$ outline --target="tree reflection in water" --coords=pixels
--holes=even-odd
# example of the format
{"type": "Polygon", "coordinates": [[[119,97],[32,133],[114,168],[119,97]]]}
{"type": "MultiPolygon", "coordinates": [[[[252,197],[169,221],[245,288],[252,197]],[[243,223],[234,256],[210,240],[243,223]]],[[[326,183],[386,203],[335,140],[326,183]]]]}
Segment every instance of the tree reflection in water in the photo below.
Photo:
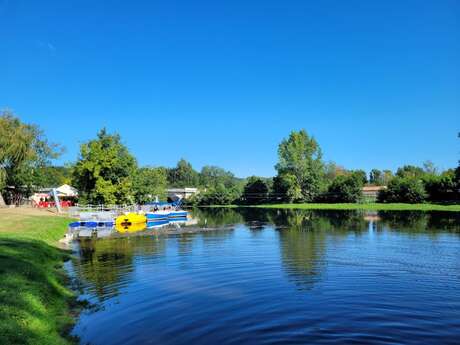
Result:
{"type": "Polygon", "coordinates": [[[127,237],[120,238],[97,240],[88,240],[80,241],[79,248],[79,264],[75,266],[75,272],[78,278],[86,284],[89,289],[97,295],[100,301],[116,296],[120,293],[120,289],[128,283],[134,270],[133,257],[136,255],[154,257],[165,252],[165,239],[157,237],[127,237]]]}
{"type": "MultiPolygon", "coordinates": [[[[454,232],[460,234],[460,214],[445,212],[388,212],[342,211],[320,210],[303,210],[240,208],[207,208],[191,210],[192,216],[198,220],[197,229],[202,228],[202,232],[177,234],[172,237],[177,243],[177,253],[186,264],[196,242],[204,246],[220,241],[224,241],[234,235],[235,226],[242,223],[254,234],[262,235],[265,230],[271,231],[273,227],[278,234],[282,264],[289,278],[301,289],[310,289],[323,275],[327,260],[327,245],[336,241],[342,241],[349,236],[360,236],[369,230],[377,232],[392,231],[411,233],[427,232],[431,236],[437,236],[437,230],[454,232]]],[[[81,262],[75,266],[76,273],[97,296],[102,300],[117,296],[122,288],[131,281],[134,270],[134,256],[150,259],[163,258],[166,253],[165,246],[168,236],[147,235],[149,236],[132,236],[109,239],[81,241],[79,249],[81,262]]]]}
{"type": "Polygon", "coordinates": [[[226,208],[210,207],[208,208],[195,208],[190,210],[191,217],[198,220],[197,226],[205,228],[214,227],[220,227],[238,224],[240,224],[244,222],[242,215],[231,208],[226,208]]]}
{"type": "Polygon", "coordinates": [[[403,211],[378,211],[379,221],[376,222],[376,230],[381,231],[386,230],[404,232],[408,234],[415,233],[428,232],[430,236],[437,236],[440,231],[448,231],[460,234],[460,213],[456,212],[443,212],[403,211]]]}
{"type": "Polygon", "coordinates": [[[286,271],[290,278],[302,289],[310,289],[313,285],[321,276],[325,268],[327,243],[329,239],[340,239],[348,235],[352,232],[359,235],[362,232],[367,230],[368,226],[368,222],[364,220],[363,216],[360,212],[354,211],[322,211],[300,210],[279,210],[271,215],[271,220],[278,230],[279,234],[281,255],[286,271]]]}

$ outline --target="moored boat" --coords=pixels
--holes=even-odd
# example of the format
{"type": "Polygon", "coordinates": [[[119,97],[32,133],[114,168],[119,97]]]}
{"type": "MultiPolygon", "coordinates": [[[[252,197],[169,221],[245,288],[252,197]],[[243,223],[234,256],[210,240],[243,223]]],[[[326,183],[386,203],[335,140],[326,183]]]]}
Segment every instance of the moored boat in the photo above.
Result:
{"type": "Polygon", "coordinates": [[[145,214],[148,222],[153,221],[167,220],[169,217],[170,211],[168,210],[157,210],[159,211],[149,212],[148,212],[145,214]]]}
{"type": "Polygon", "coordinates": [[[168,219],[183,218],[187,218],[188,212],[183,210],[174,210],[176,211],[171,211],[168,216],[170,218],[168,219]]]}
{"type": "Polygon", "coordinates": [[[116,225],[131,224],[139,224],[146,223],[147,219],[145,215],[136,213],[126,213],[128,214],[121,215],[117,217],[115,223],[116,225]]]}

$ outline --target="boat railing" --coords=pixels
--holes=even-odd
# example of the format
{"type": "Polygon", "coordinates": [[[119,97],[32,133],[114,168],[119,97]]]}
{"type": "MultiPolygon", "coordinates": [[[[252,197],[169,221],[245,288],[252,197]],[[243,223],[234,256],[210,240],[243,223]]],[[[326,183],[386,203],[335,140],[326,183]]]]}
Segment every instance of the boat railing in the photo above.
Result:
{"type": "Polygon", "coordinates": [[[89,204],[85,205],[76,205],[68,208],[67,212],[70,217],[77,218],[99,218],[97,219],[113,217],[113,218],[121,214],[129,212],[135,212],[139,210],[139,205],[93,205],[89,204]]]}

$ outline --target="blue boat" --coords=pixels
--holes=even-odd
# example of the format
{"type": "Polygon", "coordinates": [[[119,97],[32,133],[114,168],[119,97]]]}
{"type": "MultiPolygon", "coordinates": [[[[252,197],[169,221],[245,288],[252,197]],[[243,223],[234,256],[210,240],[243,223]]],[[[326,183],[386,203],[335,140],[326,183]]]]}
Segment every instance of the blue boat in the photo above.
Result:
{"type": "Polygon", "coordinates": [[[77,221],[69,224],[68,226],[70,229],[89,228],[109,228],[109,229],[113,228],[115,222],[111,221],[98,221],[100,222],[92,221],[77,221]]]}
{"type": "Polygon", "coordinates": [[[77,222],[73,222],[69,224],[69,228],[74,229],[79,228],[81,225],[79,221],[77,222]]]}
{"type": "Polygon", "coordinates": [[[162,210],[160,211],[149,212],[145,214],[145,215],[147,219],[147,222],[152,221],[167,220],[169,217],[170,211],[166,210],[162,210]]]}
{"type": "Polygon", "coordinates": [[[147,223],[147,227],[148,229],[157,228],[161,227],[168,224],[169,222],[170,221],[166,219],[166,220],[148,221],[147,223]]]}
{"type": "Polygon", "coordinates": [[[89,222],[85,222],[85,225],[84,226],[88,228],[95,228],[99,225],[97,224],[99,223],[91,221],[89,222]]]}
{"type": "Polygon", "coordinates": [[[188,212],[183,210],[178,210],[174,211],[171,211],[169,214],[169,219],[183,218],[187,218],[188,212]]]}

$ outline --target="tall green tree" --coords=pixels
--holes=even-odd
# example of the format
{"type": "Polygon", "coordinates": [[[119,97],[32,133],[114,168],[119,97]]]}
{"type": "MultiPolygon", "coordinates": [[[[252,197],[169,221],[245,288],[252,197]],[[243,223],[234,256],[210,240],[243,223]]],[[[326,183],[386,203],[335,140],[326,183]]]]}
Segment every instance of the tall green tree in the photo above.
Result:
{"type": "Polygon", "coordinates": [[[412,178],[419,179],[423,177],[425,173],[425,172],[422,168],[412,165],[404,165],[404,166],[397,169],[396,176],[403,178],[412,178]]]}
{"type": "Polygon", "coordinates": [[[144,167],[138,169],[134,176],[133,183],[133,190],[134,196],[136,203],[143,204],[155,200],[155,196],[161,199],[166,199],[167,177],[167,172],[165,168],[160,168],[144,167]]]}
{"type": "Polygon", "coordinates": [[[292,131],[288,138],[283,140],[280,144],[278,150],[278,162],[275,167],[279,175],[285,175],[290,176],[288,180],[292,180],[292,176],[295,181],[295,187],[292,189],[300,188],[302,201],[310,202],[318,195],[324,186],[324,166],[322,160],[322,153],[319,145],[316,140],[308,135],[303,128],[300,132],[292,131]]]}
{"type": "Polygon", "coordinates": [[[207,165],[202,168],[199,174],[199,182],[200,186],[207,187],[215,186],[220,183],[229,188],[233,187],[237,183],[234,174],[219,167],[207,165]]]}
{"type": "Polygon", "coordinates": [[[62,152],[62,148],[58,145],[49,142],[41,129],[37,125],[24,123],[10,111],[2,111],[0,114],[0,203],[3,203],[2,193],[5,194],[5,186],[12,186],[6,198],[12,203],[18,203],[22,198],[30,195],[34,187],[34,175],[36,171],[49,165],[52,159],[57,158],[62,152]]]}
{"type": "Polygon", "coordinates": [[[384,185],[388,185],[390,181],[394,178],[393,172],[390,170],[383,170],[382,173],[382,184],[384,185]]]}
{"type": "Polygon", "coordinates": [[[438,175],[436,174],[427,174],[423,179],[424,186],[428,195],[427,199],[431,202],[454,202],[459,200],[457,186],[455,182],[455,172],[452,168],[438,175]]]}
{"type": "Polygon", "coordinates": [[[265,202],[268,200],[269,192],[269,187],[266,181],[261,178],[254,176],[249,177],[245,186],[244,185],[244,190],[242,196],[243,202],[247,204],[260,204],[265,202]]]}
{"type": "Polygon", "coordinates": [[[80,202],[86,202],[92,204],[129,204],[134,202],[134,197],[132,189],[133,178],[137,168],[136,160],[130,153],[126,146],[122,144],[119,134],[109,134],[104,128],[97,134],[97,138],[81,145],[79,158],[75,165],[73,172],[73,185],[79,190],[80,196],[80,202]]]}
{"type": "Polygon", "coordinates": [[[343,167],[338,165],[334,162],[331,161],[324,165],[326,183],[327,181],[328,185],[330,183],[338,176],[347,174],[347,170],[343,167]]]}
{"type": "Polygon", "coordinates": [[[358,170],[351,171],[351,174],[355,176],[360,178],[362,182],[362,186],[363,185],[367,184],[368,181],[366,172],[363,170],[362,169],[358,169],[358,170]]]}
{"type": "Polygon", "coordinates": [[[369,183],[375,185],[382,185],[383,183],[383,174],[381,170],[377,169],[372,169],[369,175],[369,183]]]}
{"type": "Polygon", "coordinates": [[[273,189],[271,197],[274,201],[297,202],[302,200],[302,191],[300,186],[295,176],[288,173],[279,174],[273,178],[273,189]]]}
{"type": "Polygon", "coordinates": [[[194,170],[191,164],[184,159],[180,159],[175,168],[170,169],[168,176],[168,182],[171,187],[181,187],[179,188],[188,187],[197,187],[199,183],[199,176],[198,172],[194,170]]]}
{"type": "Polygon", "coordinates": [[[72,171],[70,166],[47,166],[42,168],[37,169],[34,173],[33,180],[34,185],[41,187],[55,187],[60,186],[64,184],[71,184],[72,171]]]}

